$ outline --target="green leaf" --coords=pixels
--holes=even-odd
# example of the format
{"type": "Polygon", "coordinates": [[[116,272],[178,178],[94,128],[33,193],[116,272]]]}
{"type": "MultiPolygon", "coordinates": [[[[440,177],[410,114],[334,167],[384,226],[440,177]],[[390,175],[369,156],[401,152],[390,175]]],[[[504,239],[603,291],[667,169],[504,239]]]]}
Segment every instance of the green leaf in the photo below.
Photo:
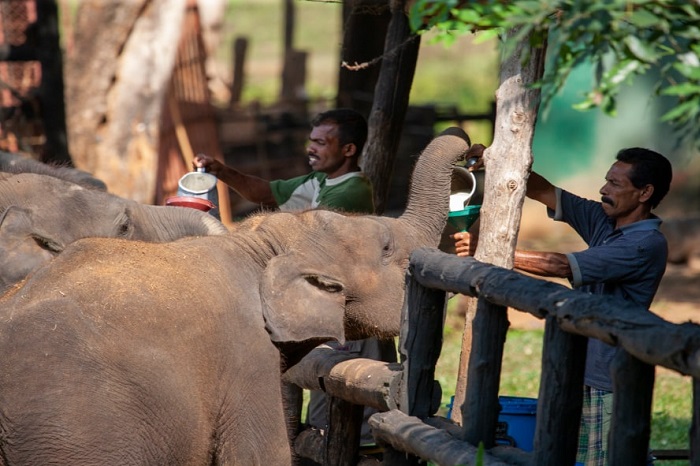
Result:
{"type": "Polygon", "coordinates": [[[584,111],[592,109],[596,107],[595,103],[590,99],[587,99],[583,101],[576,104],[572,105],[572,109],[573,108],[580,111],[584,111]]]}
{"type": "Polygon", "coordinates": [[[665,114],[661,117],[661,121],[683,120],[685,115],[687,119],[687,114],[691,115],[697,112],[697,110],[700,105],[700,99],[692,99],[677,106],[665,114]]]}
{"type": "Polygon", "coordinates": [[[658,60],[659,56],[655,49],[654,44],[647,43],[634,36],[625,36],[624,42],[631,53],[637,58],[648,63],[652,63],[658,60]]]}
{"type": "Polygon", "coordinates": [[[480,14],[474,10],[470,9],[455,9],[451,12],[454,18],[465,23],[472,24],[478,24],[481,18],[480,14]]]}
{"type": "Polygon", "coordinates": [[[479,44],[484,43],[495,38],[499,38],[500,34],[502,33],[502,29],[488,29],[490,30],[481,31],[477,33],[474,40],[474,44],[479,44]]]}
{"type": "Polygon", "coordinates": [[[608,85],[616,86],[624,82],[629,76],[638,71],[641,67],[641,62],[634,60],[627,60],[620,63],[607,72],[603,82],[608,82],[608,85]]]}
{"type": "Polygon", "coordinates": [[[658,16],[649,11],[645,9],[634,9],[628,18],[630,22],[639,28],[646,28],[654,26],[659,22],[658,16]]]}
{"type": "Polygon", "coordinates": [[[670,95],[683,96],[691,94],[700,94],[700,85],[692,83],[684,83],[676,85],[670,86],[662,90],[662,95],[670,95]]]}

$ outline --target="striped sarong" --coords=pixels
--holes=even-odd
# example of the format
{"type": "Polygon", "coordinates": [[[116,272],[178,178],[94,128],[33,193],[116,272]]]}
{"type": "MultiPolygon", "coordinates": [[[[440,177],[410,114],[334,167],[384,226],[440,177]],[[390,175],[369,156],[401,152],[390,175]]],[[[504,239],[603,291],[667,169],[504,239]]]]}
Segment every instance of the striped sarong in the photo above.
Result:
{"type": "Polygon", "coordinates": [[[576,460],[577,464],[588,466],[605,466],[607,461],[608,439],[612,417],[613,399],[613,393],[584,385],[583,392],[583,403],[579,437],[579,443],[576,460]]]}

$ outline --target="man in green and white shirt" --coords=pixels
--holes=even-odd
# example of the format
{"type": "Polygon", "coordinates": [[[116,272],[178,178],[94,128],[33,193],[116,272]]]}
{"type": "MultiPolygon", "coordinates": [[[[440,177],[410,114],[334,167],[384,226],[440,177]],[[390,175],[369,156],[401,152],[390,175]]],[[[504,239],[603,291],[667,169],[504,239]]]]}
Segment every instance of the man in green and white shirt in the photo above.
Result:
{"type": "Polygon", "coordinates": [[[360,170],[359,159],[367,137],[367,123],[363,116],[354,110],[341,108],[321,113],[313,121],[307,149],[309,164],[313,170],[310,174],[286,180],[269,181],[255,176],[243,173],[206,155],[198,154],[194,160],[194,167],[202,167],[232,188],[248,201],[268,207],[278,207],[282,210],[299,210],[322,207],[349,212],[374,214],[373,192],[371,182],[360,170]]]}
{"type": "Polygon", "coordinates": [[[373,213],[374,208],[372,194],[372,185],[368,178],[360,171],[355,171],[329,179],[325,173],[316,172],[286,180],[277,180],[270,183],[272,192],[278,205],[281,210],[300,210],[308,208],[327,207],[347,212],[366,213],[373,213]]]}

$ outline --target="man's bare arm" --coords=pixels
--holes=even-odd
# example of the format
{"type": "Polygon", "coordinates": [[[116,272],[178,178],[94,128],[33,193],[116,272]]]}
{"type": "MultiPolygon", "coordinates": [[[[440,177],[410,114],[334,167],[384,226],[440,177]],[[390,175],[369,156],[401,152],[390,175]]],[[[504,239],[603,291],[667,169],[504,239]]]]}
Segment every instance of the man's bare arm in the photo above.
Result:
{"type": "Polygon", "coordinates": [[[543,252],[516,250],[514,258],[514,268],[536,275],[546,277],[550,277],[571,278],[573,274],[567,257],[564,254],[551,252],[543,252]]]}
{"type": "Polygon", "coordinates": [[[204,167],[207,171],[232,188],[239,194],[250,202],[261,204],[272,207],[277,205],[270,186],[270,182],[261,178],[243,173],[218,161],[208,155],[198,154],[195,158],[193,164],[194,168],[204,167]]]}
{"type": "Polygon", "coordinates": [[[555,210],[556,208],[556,188],[547,180],[535,172],[531,172],[528,178],[526,196],[543,204],[550,209],[555,210]]]}

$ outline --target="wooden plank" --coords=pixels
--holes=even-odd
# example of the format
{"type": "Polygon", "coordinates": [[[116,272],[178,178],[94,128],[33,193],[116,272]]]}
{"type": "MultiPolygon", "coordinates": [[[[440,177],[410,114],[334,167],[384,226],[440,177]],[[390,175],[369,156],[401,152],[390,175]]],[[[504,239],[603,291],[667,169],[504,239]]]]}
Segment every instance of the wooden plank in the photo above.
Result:
{"type": "Polygon", "coordinates": [[[527,312],[539,318],[553,316],[561,328],[568,332],[598,339],[612,345],[618,345],[643,362],[668,368],[683,374],[700,378],[700,325],[693,323],[676,324],[669,322],[646,310],[615,297],[591,295],[551,282],[534,278],[514,271],[483,263],[471,257],[459,257],[429,248],[419,248],[412,253],[411,260],[416,279],[424,285],[443,290],[484,297],[497,304],[527,312]]]}
{"type": "Polygon", "coordinates": [[[398,400],[399,384],[402,374],[398,364],[359,358],[347,353],[335,350],[324,345],[314,349],[298,363],[287,371],[283,377],[284,382],[293,383],[308,390],[322,390],[330,395],[342,398],[353,403],[372,407],[381,411],[397,408],[398,400]]]}
{"type": "Polygon", "coordinates": [[[325,437],[325,452],[323,464],[330,466],[353,466],[357,464],[361,434],[361,429],[364,417],[364,407],[335,397],[330,397],[328,404],[328,415],[329,425],[325,437]]]}
{"type": "MultiPolygon", "coordinates": [[[[415,416],[409,416],[397,410],[393,410],[383,413],[378,413],[369,418],[369,422],[377,439],[391,446],[398,451],[406,452],[423,460],[444,466],[472,464],[476,464],[478,449],[474,446],[451,436],[446,430],[435,428],[425,423],[415,416]]],[[[484,453],[482,465],[487,466],[501,466],[517,464],[528,464],[527,460],[520,462],[505,462],[488,453],[484,453]]]]}
{"type": "Polygon", "coordinates": [[[325,440],[320,430],[315,428],[310,428],[300,432],[298,436],[295,438],[293,451],[297,457],[301,457],[309,459],[318,464],[322,464],[325,450],[325,440]]]}
{"type": "MultiPolygon", "coordinates": [[[[446,303],[446,296],[444,292],[424,287],[412,278],[409,270],[406,276],[406,291],[402,316],[399,346],[400,359],[404,373],[399,396],[400,409],[408,414],[425,418],[433,414],[439,406],[442,391],[434,378],[435,367],[442,347],[442,330],[444,326],[446,303]]],[[[419,464],[419,458],[414,455],[407,455],[403,452],[412,452],[404,449],[396,450],[393,444],[387,444],[384,449],[383,464],[387,466],[411,466],[419,464]]]]}
{"type": "Polygon", "coordinates": [[[660,450],[656,449],[651,451],[651,455],[657,460],[686,460],[690,458],[690,450],[686,449],[666,449],[660,450]]]}
{"type": "Polygon", "coordinates": [[[505,307],[480,298],[477,303],[477,308],[472,324],[472,347],[468,365],[468,377],[469,383],[466,388],[465,399],[462,410],[463,439],[475,445],[482,441],[487,448],[495,446],[495,436],[499,410],[498,397],[504,344],[508,326],[507,312],[505,307]]]}
{"type": "Polygon", "coordinates": [[[244,72],[245,62],[248,45],[248,39],[244,37],[239,37],[235,39],[233,48],[233,64],[232,81],[230,99],[230,107],[240,103],[243,91],[245,75],[244,72]]]}

